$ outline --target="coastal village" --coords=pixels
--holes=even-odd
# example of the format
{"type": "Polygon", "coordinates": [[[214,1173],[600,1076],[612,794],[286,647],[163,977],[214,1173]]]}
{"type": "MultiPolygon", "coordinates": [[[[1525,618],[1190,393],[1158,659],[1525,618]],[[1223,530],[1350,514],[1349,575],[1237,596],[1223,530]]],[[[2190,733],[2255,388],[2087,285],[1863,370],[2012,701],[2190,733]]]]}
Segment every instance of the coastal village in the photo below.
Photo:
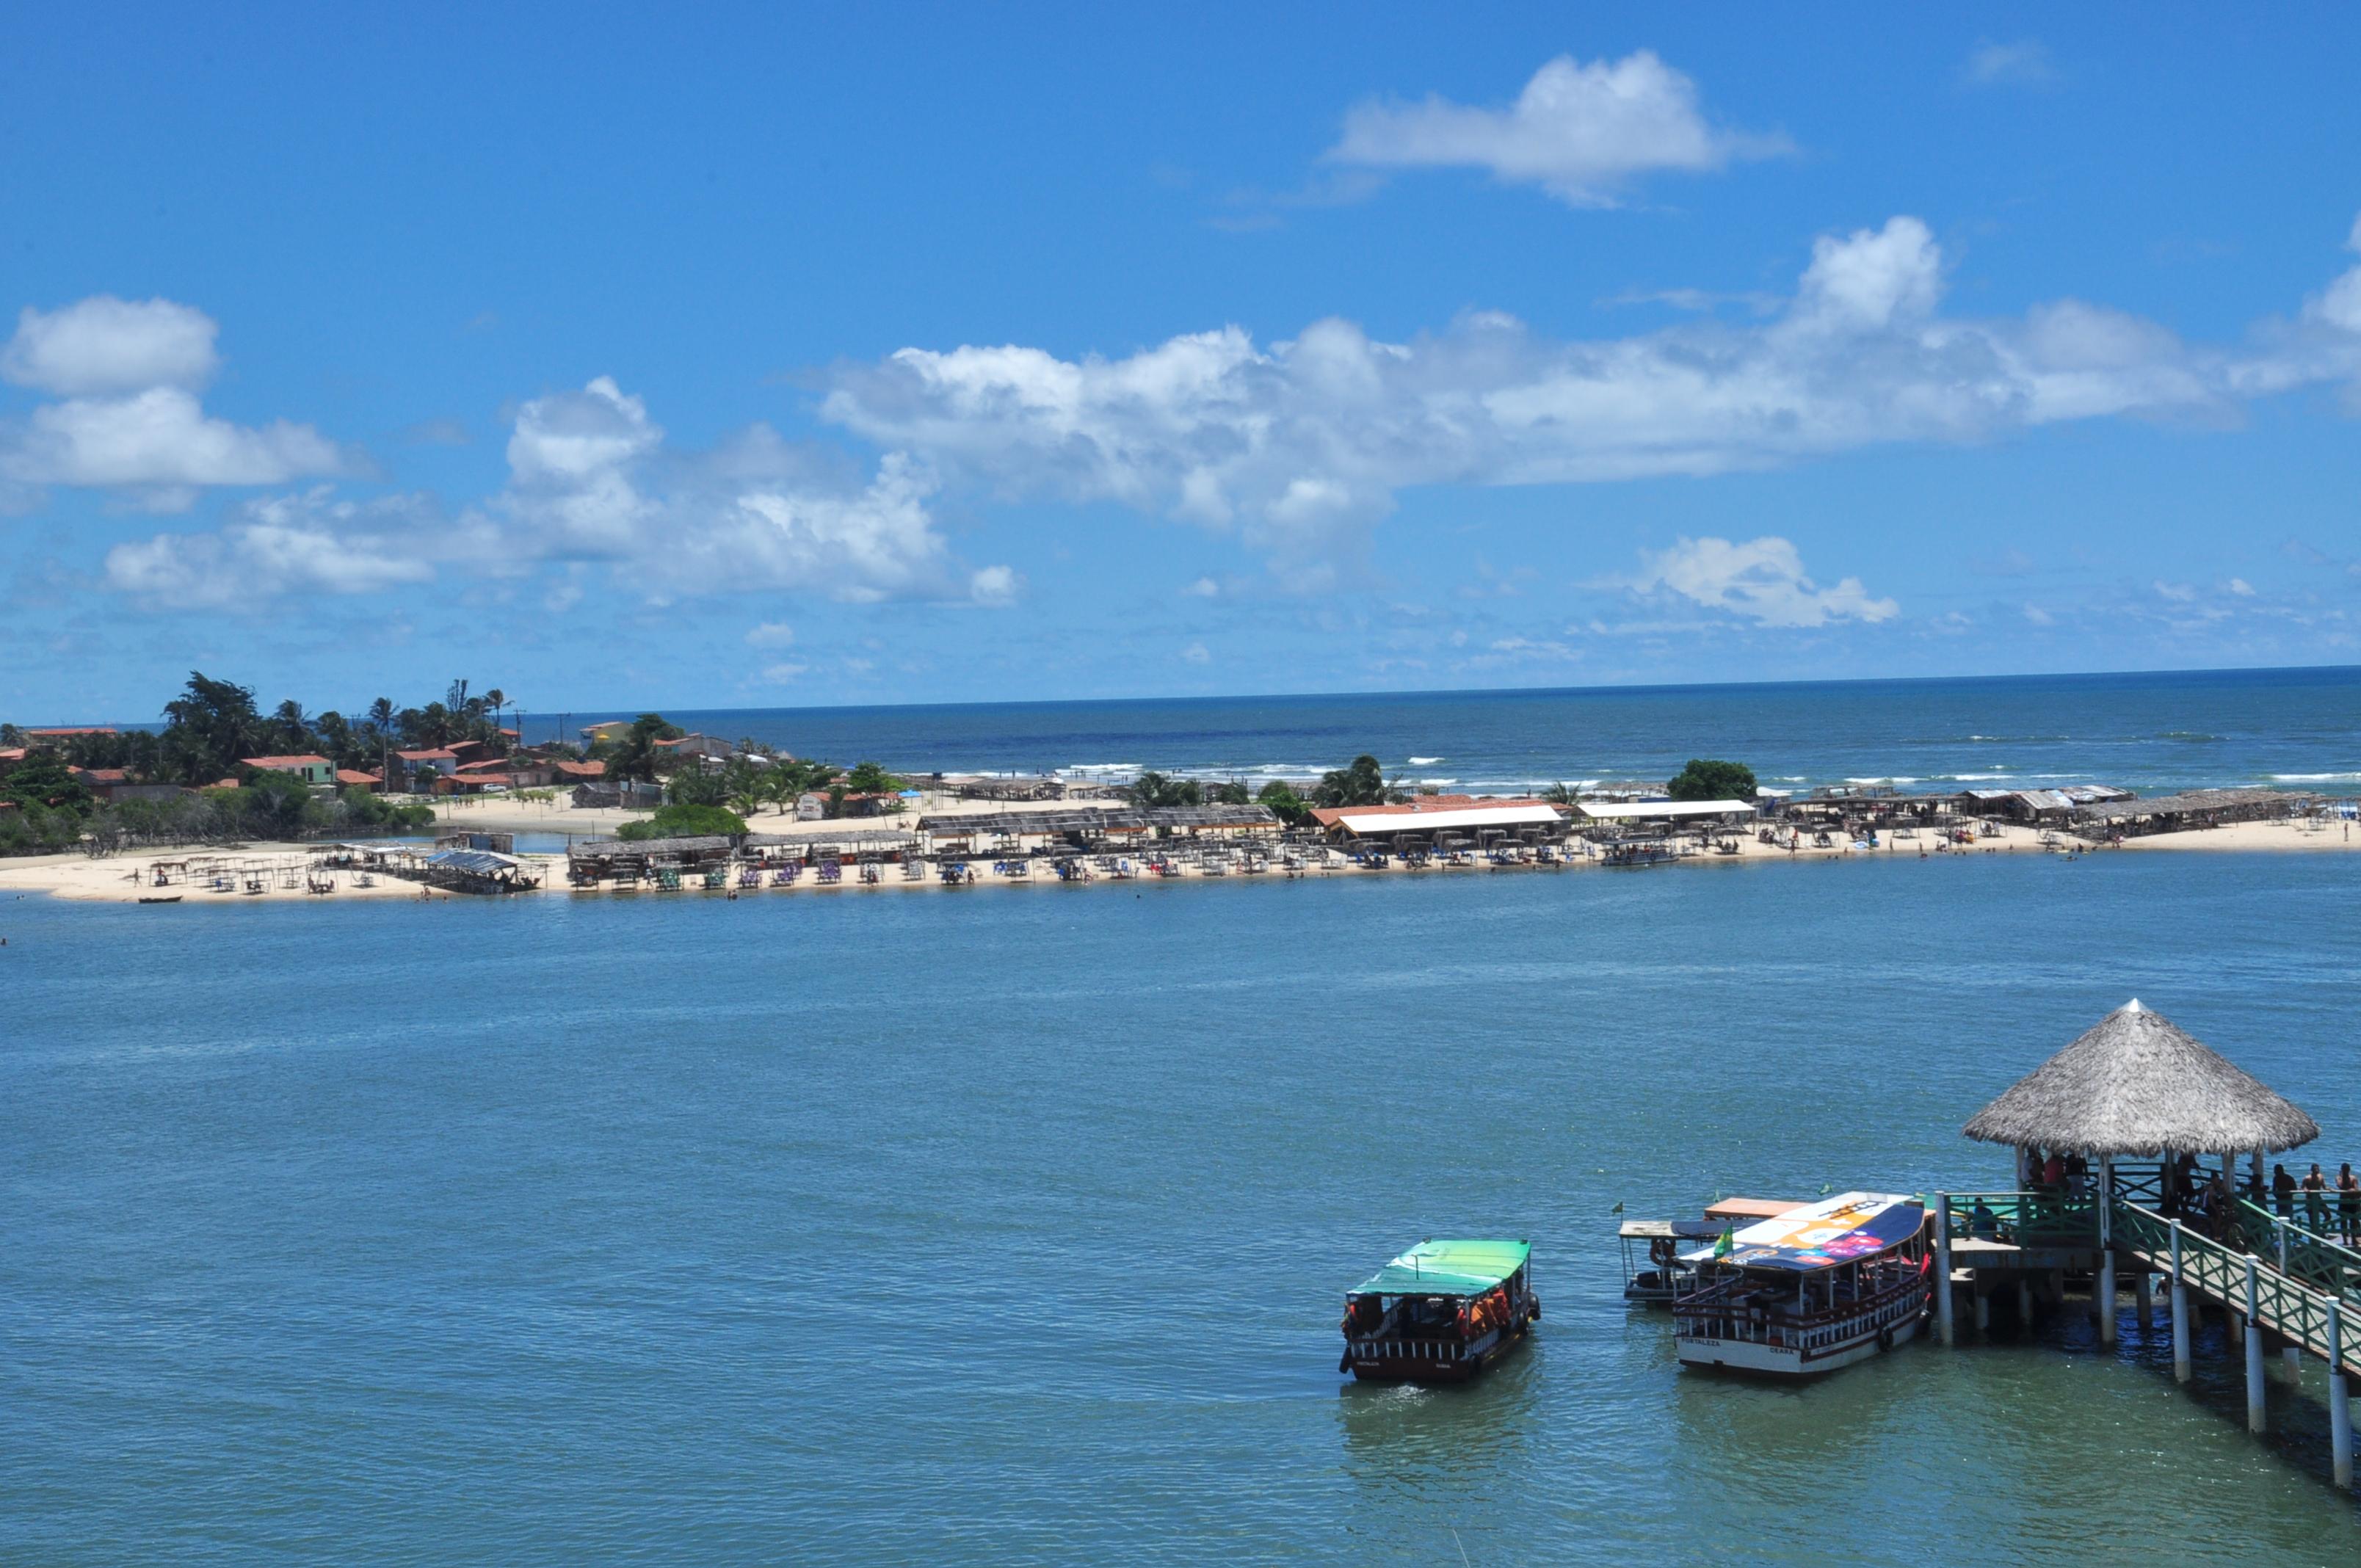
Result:
{"type": "Polygon", "coordinates": [[[157,905],[246,897],[704,892],[734,896],[798,889],[922,887],[1524,870],[1619,869],[1781,859],[2088,852],[2152,847],[2342,849],[2351,846],[2356,800],[2273,788],[2223,788],[2146,797],[2103,784],[1930,791],[1852,784],[1787,793],[1761,789],[1744,763],[1697,759],[1672,779],[1560,784],[1539,795],[1476,795],[1405,786],[1367,754],[1321,776],[1245,784],[1145,772],[1131,780],[945,773],[862,761],[846,769],[682,729],[655,715],[586,726],[574,737],[525,745],[497,689],[475,698],[456,681],[445,703],[402,711],[383,701],[357,728],[332,712],[310,718],[291,701],[266,717],[244,689],[195,675],[161,729],[0,726],[1,884],[157,905]]]}

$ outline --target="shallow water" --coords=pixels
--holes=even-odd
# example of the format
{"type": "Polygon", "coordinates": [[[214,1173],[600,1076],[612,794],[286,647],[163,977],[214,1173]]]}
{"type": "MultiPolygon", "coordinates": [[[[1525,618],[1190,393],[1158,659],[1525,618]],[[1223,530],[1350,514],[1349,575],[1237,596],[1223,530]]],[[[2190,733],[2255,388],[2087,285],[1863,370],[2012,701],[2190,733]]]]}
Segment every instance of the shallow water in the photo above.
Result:
{"type": "Polygon", "coordinates": [[[2193,1391],[2133,1329],[2112,1355],[2070,1323],[2026,1345],[1910,1349],[1799,1391],[1676,1373],[1664,1320],[1623,1307],[1610,1212],[1686,1213],[1716,1193],[2004,1183],[2007,1157],[1957,1135],[1985,1099],[2133,993],[2304,1104],[2332,1161],[2361,1146],[2361,1064],[2350,1047],[2361,942],[2342,857],[2194,854],[1917,860],[901,894],[170,910],[28,900],[0,905],[0,1125],[10,1155],[0,1195],[0,1556],[48,1562],[726,1559],[1400,1562],[1749,1558],[1904,1563],[1958,1541],[1997,1562],[2132,1549],[2169,1561],[2321,1562],[2361,1552],[2355,1504],[2328,1486],[2322,1380],[2274,1394],[2274,1435],[2246,1434],[2235,1359],[2202,1346],[2193,1391]],[[1547,1313],[1535,1343],[1471,1390],[1357,1387],[1334,1375],[1340,1290],[1408,1240],[1453,1231],[1529,1235],[1547,1313]]]}

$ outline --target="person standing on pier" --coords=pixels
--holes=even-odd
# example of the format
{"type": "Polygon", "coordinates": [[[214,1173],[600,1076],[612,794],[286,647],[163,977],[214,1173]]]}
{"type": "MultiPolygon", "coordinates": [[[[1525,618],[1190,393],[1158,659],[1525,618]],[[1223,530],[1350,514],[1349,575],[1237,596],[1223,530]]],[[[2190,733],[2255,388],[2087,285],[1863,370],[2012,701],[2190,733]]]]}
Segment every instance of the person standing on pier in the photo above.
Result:
{"type": "Polygon", "coordinates": [[[2361,1245],[2361,1179],[2357,1179],[2349,1161],[2342,1164],[2336,1183],[2338,1212],[2342,1239],[2348,1248],[2361,1245]]]}
{"type": "Polygon", "coordinates": [[[2286,1169],[2284,1164],[2279,1164],[2274,1167],[2272,1188],[2276,1213],[2281,1220],[2290,1220],[2293,1216],[2295,1193],[2297,1190],[2297,1181],[2286,1169]]]}
{"type": "Polygon", "coordinates": [[[2314,1161],[2301,1183],[2305,1216],[2304,1226],[2315,1234],[2324,1235],[2327,1232],[2327,1215],[2326,1194],[2328,1184],[2319,1164],[2314,1161]]]}

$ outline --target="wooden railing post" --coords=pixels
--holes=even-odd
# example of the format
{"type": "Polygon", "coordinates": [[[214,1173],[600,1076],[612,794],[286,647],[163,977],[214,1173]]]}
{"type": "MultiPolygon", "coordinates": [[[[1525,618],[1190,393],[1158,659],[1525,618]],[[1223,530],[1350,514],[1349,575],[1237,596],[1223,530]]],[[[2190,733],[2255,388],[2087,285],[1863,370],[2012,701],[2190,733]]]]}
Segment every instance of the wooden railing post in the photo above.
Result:
{"type": "Polygon", "coordinates": [[[1952,1296],[1950,1240],[1949,1233],[1950,1215],[1949,1194],[1939,1192],[1936,1195],[1937,1245],[1937,1278],[1936,1282],[1938,1335],[1941,1344],[1949,1346],[1955,1344],[1954,1304],[1952,1296]]]}
{"type": "Polygon", "coordinates": [[[2191,1378],[2190,1299],[2182,1260],[2182,1223],[2177,1219],[2171,1222],[2170,1238],[2172,1342],[2175,1376],[2178,1382],[2186,1383],[2191,1378]]]}
{"type": "Polygon", "coordinates": [[[2348,1388],[2344,1364],[2341,1303],[2333,1297],[2326,1301],[2326,1332],[2330,1376],[2330,1405],[2333,1467],[2335,1485],[2350,1489],[2354,1480],[2353,1442],[2348,1388]]]}
{"type": "Polygon", "coordinates": [[[2245,1259],[2245,1355],[2249,1431],[2259,1434],[2266,1431],[2266,1397],[2262,1330],[2257,1319],[2259,1301],[2257,1259],[2249,1253],[2245,1259]]]}

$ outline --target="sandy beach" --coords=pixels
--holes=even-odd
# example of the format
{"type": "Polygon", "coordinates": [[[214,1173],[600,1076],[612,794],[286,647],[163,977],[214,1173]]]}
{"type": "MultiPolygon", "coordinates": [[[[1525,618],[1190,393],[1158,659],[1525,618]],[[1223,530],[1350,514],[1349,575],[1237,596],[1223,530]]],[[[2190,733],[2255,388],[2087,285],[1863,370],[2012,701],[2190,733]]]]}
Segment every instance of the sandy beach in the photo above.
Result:
{"type": "MultiPolygon", "coordinates": [[[[68,900],[126,903],[179,894],[181,907],[262,902],[325,904],[356,898],[434,900],[463,897],[383,874],[365,880],[348,870],[324,873],[333,891],[312,892],[306,875],[321,844],[256,843],[227,850],[156,850],[94,860],[80,852],[0,861],[0,897],[44,892],[68,900]],[[229,872],[229,889],[218,890],[203,875],[156,887],[150,868],[159,861],[216,862],[229,872]]],[[[2031,828],[2015,828],[1969,847],[1938,846],[1931,834],[1916,839],[1885,837],[1876,850],[1804,844],[1792,850],[1746,836],[1734,839],[1735,853],[1686,854],[1675,866],[1748,864],[1809,860],[1920,859],[1933,861],[1983,854],[2035,855],[2059,852],[2031,828]]],[[[2128,839],[2124,845],[2085,849],[2084,853],[2180,851],[2336,853],[2361,850],[2346,823],[2305,828],[2284,822],[2254,822],[2128,839]]],[[[581,839],[606,837],[638,814],[488,801],[459,806],[438,828],[566,834],[581,839]]],[[[1586,872],[1608,868],[1577,853],[1564,865],[1405,867],[1397,860],[1377,872],[1334,854],[1290,872],[1276,863],[1260,874],[1232,868],[1213,878],[1193,861],[1180,864],[1179,877],[1190,880],[1290,876],[1445,875],[1586,872]]],[[[785,886],[683,890],[701,897],[864,894],[887,889],[949,889],[930,867],[924,880],[906,879],[898,864],[888,863],[875,883],[862,883],[850,866],[841,883],[822,883],[810,872],[785,886]]],[[[804,823],[785,816],[759,817],[752,826],[756,832],[828,842],[917,820],[917,812],[903,817],[804,823]]],[[[563,854],[523,854],[541,882],[534,893],[580,897],[680,896],[649,888],[617,895],[609,887],[578,891],[567,885],[563,854]]],[[[1036,854],[1026,876],[1008,875],[988,854],[969,860],[976,885],[1061,886],[1046,856],[1036,854]]],[[[1005,809],[992,803],[948,801],[924,807],[925,816],[966,815],[1005,809]]],[[[1150,845],[1117,854],[1145,882],[1150,845]]],[[[1091,881],[1112,881],[1090,856],[1091,881]]]]}

